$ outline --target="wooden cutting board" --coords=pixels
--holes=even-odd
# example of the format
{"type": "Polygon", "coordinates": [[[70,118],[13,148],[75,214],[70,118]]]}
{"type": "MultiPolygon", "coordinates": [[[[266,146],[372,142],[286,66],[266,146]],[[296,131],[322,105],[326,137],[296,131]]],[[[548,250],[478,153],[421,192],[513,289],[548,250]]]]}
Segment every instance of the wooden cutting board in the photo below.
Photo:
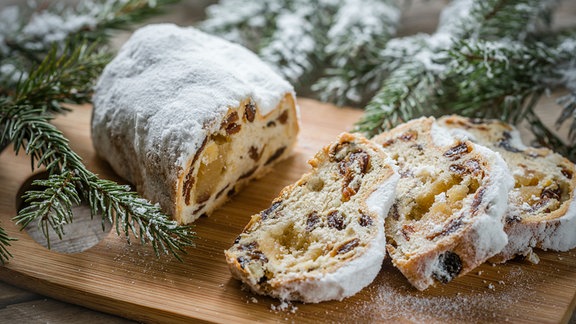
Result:
{"type": "MultiPolygon", "coordinates": [[[[503,322],[567,322],[576,306],[576,250],[563,253],[539,252],[541,262],[536,265],[518,261],[496,266],[485,264],[469,274],[446,285],[419,292],[410,286],[398,271],[387,260],[376,280],[358,294],[343,301],[324,302],[319,304],[281,303],[277,300],[251,294],[230,276],[223,254],[248,221],[251,215],[264,209],[283,187],[299,178],[308,168],[306,161],[320,148],[336,138],[339,133],[349,129],[362,113],[358,110],[339,108],[306,99],[299,99],[302,112],[302,130],[294,156],[279,164],[267,177],[253,182],[214,214],[196,222],[196,247],[189,249],[182,264],[168,255],[157,259],[149,246],[127,245],[124,239],[112,232],[94,247],[82,253],[62,254],[45,249],[16,227],[10,219],[16,214],[17,191],[31,175],[29,159],[22,154],[16,157],[9,148],[0,155],[0,224],[16,239],[10,250],[15,257],[5,266],[0,266],[0,280],[58,299],[141,321],[154,322],[198,321],[217,322],[390,322],[503,322]]],[[[89,168],[104,177],[114,179],[115,175],[106,163],[96,157],[91,145],[89,127],[91,106],[78,106],[67,116],[56,118],[55,123],[71,141],[71,145],[83,158],[89,168]]]]}

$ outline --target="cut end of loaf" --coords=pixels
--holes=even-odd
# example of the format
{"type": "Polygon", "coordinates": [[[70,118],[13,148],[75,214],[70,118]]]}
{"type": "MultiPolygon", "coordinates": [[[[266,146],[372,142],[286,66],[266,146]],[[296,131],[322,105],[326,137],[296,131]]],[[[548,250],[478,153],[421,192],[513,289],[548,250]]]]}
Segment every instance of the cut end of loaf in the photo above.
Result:
{"type": "Polygon", "coordinates": [[[276,108],[266,115],[262,115],[258,106],[252,99],[243,100],[240,105],[229,110],[219,127],[205,138],[201,147],[188,163],[187,172],[183,172],[179,179],[175,218],[182,223],[188,223],[192,222],[202,215],[208,215],[232,196],[245,184],[252,179],[259,177],[271,170],[272,166],[290,155],[296,142],[299,127],[296,107],[294,99],[291,94],[287,94],[276,108]]]}

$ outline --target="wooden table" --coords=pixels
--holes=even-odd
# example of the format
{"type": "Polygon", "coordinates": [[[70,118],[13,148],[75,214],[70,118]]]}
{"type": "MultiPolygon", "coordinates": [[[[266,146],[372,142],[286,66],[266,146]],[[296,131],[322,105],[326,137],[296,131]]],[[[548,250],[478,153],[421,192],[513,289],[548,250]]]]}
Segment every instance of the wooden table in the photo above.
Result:
{"type": "MultiPolygon", "coordinates": [[[[132,321],[123,318],[75,305],[76,301],[69,297],[59,298],[73,303],[62,302],[33,292],[39,290],[48,292],[45,284],[43,289],[34,289],[34,282],[19,286],[28,288],[24,289],[10,284],[10,280],[0,280],[0,322],[13,323],[43,323],[47,322],[84,323],[128,323],[132,321]]],[[[413,33],[417,31],[429,31],[431,26],[435,26],[437,14],[443,5],[441,1],[422,3],[415,1],[413,8],[408,11],[405,18],[405,24],[400,34],[404,35],[413,33]]],[[[173,12],[166,16],[154,19],[154,21],[174,21],[182,24],[191,23],[203,15],[197,5],[188,2],[177,7],[173,12]]],[[[572,22],[576,16],[576,2],[566,0],[562,3],[564,7],[559,14],[560,24],[572,22]]],[[[539,104],[539,108],[542,112],[557,108],[553,99],[545,99],[539,104]]],[[[344,125],[351,125],[358,116],[358,112],[345,109],[344,113],[348,119],[341,127],[344,131],[344,125]]],[[[492,273],[490,269],[485,266],[481,270],[473,274],[474,279],[479,285],[483,284],[481,277],[486,277],[486,272],[492,273]]],[[[557,259],[568,257],[574,259],[574,250],[567,255],[559,254],[547,254],[547,262],[552,263],[557,259]]],[[[315,123],[316,127],[322,128],[322,122],[319,116],[306,115],[307,120],[315,123]]],[[[315,149],[311,147],[304,147],[301,152],[300,160],[304,160],[315,149]]],[[[317,144],[327,141],[337,130],[326,131],[325,137],[318,140],[317,144]]],[[[571,316],[564,316],[562,320],[576,323],[576,312],[571,316]]],[[[251,299],[249,294],[243,293],[246,303],[253,303],[259,300],[251,299]]],[[[303,107],[318,104],[313,101],[303,100],[303,107]]],[[[556,114],[547,114],[550,124],[556,119],[556,114]]],[[[68,242],[62,242],[62,248],[74,246],[68,242]]],[[[120,44],[125,38],[125,34],[117,39],[120,44]]],[[[66,125],[65,118],[55,122],[66,125]]],[[[574,309],[576,300],[572,300],[570,308],[574,309]]],[[[283,317],[278,317],[277,321],[282,321],[283,317]]],[[[498,281],[494,281],[498,290],[498,281]]],[[[324,129],[331,129],[329,125],[324,129]]],[[[73,146],[79,144],[72,142],[73,146]]],[[[564,128],[561,133],[566,133],[564,128]]],[[[77,301],[81,304],[88,303],[77,301]]],[[[202,5],[210,1],[204,1],[202,5]]],[[[73,248],[83,248],[77,246],[73,248]]],[[[86,119],[86,113],[83,118],[86,119]]]]}

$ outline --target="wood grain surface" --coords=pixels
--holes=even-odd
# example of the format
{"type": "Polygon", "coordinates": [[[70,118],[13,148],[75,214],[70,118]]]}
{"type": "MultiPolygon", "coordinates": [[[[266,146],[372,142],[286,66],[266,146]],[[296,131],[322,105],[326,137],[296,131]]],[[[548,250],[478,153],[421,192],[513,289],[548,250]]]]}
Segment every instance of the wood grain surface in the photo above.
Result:
{"type": "MultiPolygon", "coordinates": [[[[95,246],[81,253],[65,254],[46,249],[36,242],[24,231],[20,231],[10,219],[16,214],[18,190],[32,174],[27,156],[15,156],[11,150],[5,150],[0,156],[0,223],[13,236],[19,238],[10,248],[15,257],[5,266],[0,268],[0,281],[60,300],[136,320],[150,322],[204,321],[209,322],[373,322],[377,321],[428,322],[542,322],[555,323],[568,321],[576,305],[576,251],[561,253],[540,251],[541,264],[533,265],[518,260],[496,266],[484,264],[471,273],[448,284],[420,292],[411,287],[398,271],[387,260],[375,281],[360,293],[348,299],[317,304],[284,304],[276,300],[251,294],[230,276],[223,254],[243,228],[252,214],[264,209],[284,186],[296,180],[309,169],[306,161],[320,148],[336,138],[339,133],[350,128],[362,113],[358,110],[339,108],[312,100],[299,98],[302,114],[302,130],[297,147],[292,157],[282,162],[268,176],[253,182],[214,214],[195,223],[198,236],[195,248],[190,248],[182,263],[169,256],[156,258],[150,247],[137,244],[129,245],[113,231],[95,246]]],[[[83,158],[88,167],[105,178],[117,179],[109,166],[94,153],[90,139],[89,126],[91,106],[79,106],[66,116],[56,118],[55,123],[71,141],[72,146],[83,158]]]]}

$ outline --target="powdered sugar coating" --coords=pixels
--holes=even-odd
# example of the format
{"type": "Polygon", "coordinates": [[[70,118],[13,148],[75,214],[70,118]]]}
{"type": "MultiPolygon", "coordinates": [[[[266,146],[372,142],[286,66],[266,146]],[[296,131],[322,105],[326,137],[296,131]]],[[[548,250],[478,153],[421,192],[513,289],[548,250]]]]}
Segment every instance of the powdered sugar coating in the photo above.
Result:
{"type": "MultiPolygon", "coordinates": [[[[378,232],[365,247],[363,251],[359,251],[359,256],[344,264],[336,271],[332,272],[316,273],[305,280],[297,280],[300,274],[294,274],[294,280],[290,280],[289,275],[286,279],[289,283],[279,291],[279,299],[287,299],[294,291],[298,291],[304,302],[313,303],[329,300],[341,300],[355,294],[372,282],[379,272],[385,256],[384,218],[387,214],[394,200],[396,185],[401,177],[395,172],[373,192],[366,201],[367,206],[371,212],[377,213],[381,223],[377,225],[378,232]]],[[[393,167],[394,163],[391,159],[387,159],[393,167]]]]}
{"type": "Polygon", "coordinates": [[[488,202],[488,207],[483,214],[477,215],[473,227],[478,234],[478,238],[475,243],[476,251],[480,258],[487,258],[501,251],[506,245],[508,241],[508,237],[503,230],[502,216],[505,215],[508,206],[506,197],[514,185],[514,179],[510,173],[506,163],[499,154],[483,146],[476,144],[474,149],[490,160],[491,164],[491,172],[486,181],[486,187],[490,189],[485,191],[484,200],[488,202]]]}
{"type": "Polygon", "coordinates": [[[570,204],[566,214],[556,220],[559,224],[555,226],[540,226],[544,227],[540,232],[540,236],[541,242],[540,247],[545,250],[549,249],[557,251],[567,251],[576,247],[576,199],[573,199],[570,204]]]}
{"type": "Polygon", "coordinates": [[[116,172],[129,181],[137,184],[148,177],[162,175],[155,181],[140,189],[148,198],[155,201],[170,200],[171,193],[165,189],[174,187],[194,155],[200,148],[207,135],[216,131],[229,108],[239,106],[241,100],[252,97],[262,115],[268,114],[282,99],[286,93],[294,94],[291,85],[276,74],[254,54],[240,46],[201,32],[191,27],[182,28],[172,24],[157,24],[144,27],[136,31],[120,50],[117,56],[105,69],[97,84],[93,101],[92,136],[97,152],[108,160],[116,172]],[[109,144],[122,141],[129,149],[109,144]],[[150,168],[141,167],[148,164],[150,168]]]}

